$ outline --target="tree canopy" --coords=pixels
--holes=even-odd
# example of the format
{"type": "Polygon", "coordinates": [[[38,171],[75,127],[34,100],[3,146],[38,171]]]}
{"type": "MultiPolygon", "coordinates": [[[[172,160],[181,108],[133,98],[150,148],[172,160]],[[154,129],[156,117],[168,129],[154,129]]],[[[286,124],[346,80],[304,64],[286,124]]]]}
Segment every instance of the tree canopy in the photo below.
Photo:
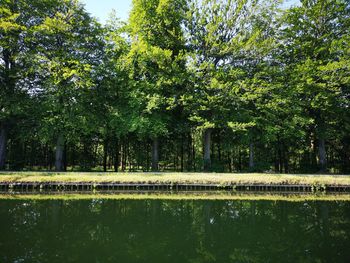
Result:
{"type": "Polygon", "coordinates": [[[229,171],[323,172],[350,173],[350,48],[350,6],[347,0],[303,0],[289,7],[278,0],[133,0],[129,21],[120,21],[113,12],[104,26],[90,15],[78,0],[50,1],[0,0],[0,169],[84,170],[177,171],[229,171]]]}

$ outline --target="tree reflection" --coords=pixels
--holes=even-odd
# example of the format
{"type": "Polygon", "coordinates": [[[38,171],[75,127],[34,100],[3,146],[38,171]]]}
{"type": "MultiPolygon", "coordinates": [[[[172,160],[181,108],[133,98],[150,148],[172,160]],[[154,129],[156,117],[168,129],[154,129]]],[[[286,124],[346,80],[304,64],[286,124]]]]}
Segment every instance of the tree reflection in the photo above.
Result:
{"type": "Polygon", "coordinates": [[[349,238],[350,228],[350,202],[325,202],[309,201],[305,202],[265,201],[186,201],[152,200],[113,200],[95,199],[97,200],[64,201],[60,200],[40,201],[28,201],[4,200],[0,201],[0,262],[344,262],[350,258],[350,242],[349,238]]]}

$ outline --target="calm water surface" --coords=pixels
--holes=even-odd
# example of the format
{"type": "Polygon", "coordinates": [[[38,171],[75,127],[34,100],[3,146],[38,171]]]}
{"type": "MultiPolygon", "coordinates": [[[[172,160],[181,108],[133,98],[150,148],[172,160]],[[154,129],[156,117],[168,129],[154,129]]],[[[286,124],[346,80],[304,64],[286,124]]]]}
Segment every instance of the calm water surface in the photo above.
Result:
{"type": "Polygon", "coordinates": [[[350,262],[350,202],[336,202],[314,201],[296,202],[274,201],[187,201],[151,200],[118,200],[92,199],[71,201],[57,200],[40,201],[12,200],[0,200],[0,262],[121,262],[125,263],[134,262],[243,262],[350,262]]]}

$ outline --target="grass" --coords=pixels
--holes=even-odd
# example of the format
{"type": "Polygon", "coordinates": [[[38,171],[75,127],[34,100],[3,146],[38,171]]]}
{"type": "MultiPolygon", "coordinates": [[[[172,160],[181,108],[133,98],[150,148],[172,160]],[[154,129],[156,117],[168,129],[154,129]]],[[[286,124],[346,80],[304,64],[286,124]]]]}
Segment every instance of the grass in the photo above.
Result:
{"type": "Polygon", "coordinates": [[[66,173],[44,172],[0,172],[0,182],[14,183],[18,182],[39,183],[52,182],[69,183],[127,183],[140,184],[144,183],[155,184],[213,184],[217,185],[240,184],[262,184],[277,185],[281,184],[300,185],[350,185],[350,176],[342,175],[314,175],[272,174],[252,173],[242,174],[212,173],[95,173],[86,173],[70,172],[66,173]]]}
{"type": "Polygon", "coordinates": [[[206,192],[197,193],[191,192],[182,193],[160,192],[136,193],[119,193],[108,194],[98,193],[80,194],[76,193],[32,194],[0,194],[0,201],[3,200],[83,200],[100,199],[123,200],[237,200],[248,201],[252,200],[279,201],[299,202],[308,201],[350,201],[350,194],[336,194],[332,195],[322,194],[262,194],[240,193],[206,192]]]}

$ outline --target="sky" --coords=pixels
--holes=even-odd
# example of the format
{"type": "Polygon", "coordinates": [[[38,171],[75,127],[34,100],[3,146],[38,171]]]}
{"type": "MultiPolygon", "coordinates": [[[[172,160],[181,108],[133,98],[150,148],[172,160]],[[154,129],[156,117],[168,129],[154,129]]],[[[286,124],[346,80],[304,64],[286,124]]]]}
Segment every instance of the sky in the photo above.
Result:
{"type": "MultiPolygon", "coordinates": [[[[112,9],[115,9],[118,17],[125,21],[128,19],[129,13],[131,9],[131,4],[132,0],[80,0],[80,2],[84,3],[87,11],[93,15],[94,17],[98,18],[101,23],[105,23],[112,9]]],[[[284,6],[287,7],[291,5],[299,4],[299,0],[285,0],[284,6]]]]}
{"type": "Polygon", "coordinates": [[[103,23],[108,19],[108,16],[113,8],[116,10],[117,16],[123,20],[127,20],[129,15],[129,11],[131,10],[131,4],[132,0],[80,0],[84,5],[85,3],[86,10],[90,13],[95,17],[99,19],[99,21],[103,23]]]}

